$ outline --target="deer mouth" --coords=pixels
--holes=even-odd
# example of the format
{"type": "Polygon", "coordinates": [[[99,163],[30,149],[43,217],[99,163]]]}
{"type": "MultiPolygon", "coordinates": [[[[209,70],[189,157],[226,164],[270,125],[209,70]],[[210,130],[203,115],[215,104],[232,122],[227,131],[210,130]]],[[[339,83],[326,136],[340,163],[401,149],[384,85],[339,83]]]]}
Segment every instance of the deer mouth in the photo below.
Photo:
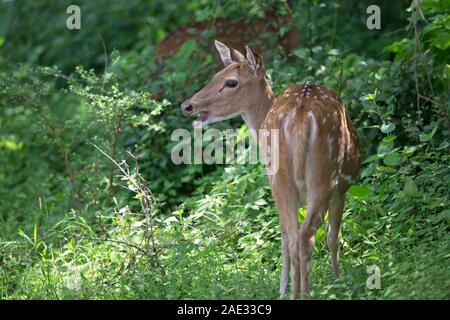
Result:
{"type": "Polygon", "coordinates": [[[201,111],[197,113],[197,117],[195,121],[193,121],[192,125],[194,128],[202,126],[207,120],[208,118],[208,112],[204,111],[201,111]]]}

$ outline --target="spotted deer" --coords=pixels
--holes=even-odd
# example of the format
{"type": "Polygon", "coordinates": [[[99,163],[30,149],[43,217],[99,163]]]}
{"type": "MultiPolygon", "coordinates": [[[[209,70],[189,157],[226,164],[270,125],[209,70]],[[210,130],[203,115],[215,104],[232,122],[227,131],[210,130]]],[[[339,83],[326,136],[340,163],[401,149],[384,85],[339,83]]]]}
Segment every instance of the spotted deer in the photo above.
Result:
{"type": "MultiPolygon", "coordinates": [[[[248,127],[258,133],[262,129],[279,133],[279,168],[277,172],[268,175],[274,200],[278,209],[281,228],[281,245],[282,261],[280,283],[280,294],[282,299],[287,292],[289,272],[291,280],[290,299],[296,299],[301,288],[301,298],[309,298],[309,276],[316,232],[323,222],[325,213],[328,209],[329,228],[327,236],[327,245],[331,253],[331,263],[335,275],[339,276],[339,232],[343,211],[346,191],[359,172],[361,154],[359,141],[354,127],[347,114],[342,100],[332,91],[323,86],[309,85],[292,85],[276,98],[265,75],[265,68],[261,57],[246,46],[246,56],[216,40],[215,45],[225,67],[213,76],[212,81],[180,106],[185,116],[198,115],[193,126],[201,126],[241,115],[248,127]],[[307,204],[307,214],[301,226],[298,219],[298,207],[307,204]]],[[[272,140],[268,139],[269,149],[272,140]]]]}

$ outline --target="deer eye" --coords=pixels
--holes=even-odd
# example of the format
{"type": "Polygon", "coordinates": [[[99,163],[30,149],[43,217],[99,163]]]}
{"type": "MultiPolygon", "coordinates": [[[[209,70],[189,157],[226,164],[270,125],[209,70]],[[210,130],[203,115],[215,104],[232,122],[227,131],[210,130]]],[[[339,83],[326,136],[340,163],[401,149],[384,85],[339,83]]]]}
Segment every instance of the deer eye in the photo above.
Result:
{"type": "Polygon", "coordinates": [[[239,81],[232,79],[228,79],[230,80],[227,80],[225,84],[227,87],[231,87],[232,88],[237,86],[238,82],[239,81]]]}

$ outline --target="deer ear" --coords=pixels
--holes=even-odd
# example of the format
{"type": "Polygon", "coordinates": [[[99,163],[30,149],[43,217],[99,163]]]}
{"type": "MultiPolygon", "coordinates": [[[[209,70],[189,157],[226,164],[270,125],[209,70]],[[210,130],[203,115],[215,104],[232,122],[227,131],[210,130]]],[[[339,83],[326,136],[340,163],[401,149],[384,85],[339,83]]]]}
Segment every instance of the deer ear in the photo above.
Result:
{"type": "Polygon", "coordinates": [[[228,66],[234,62],[244,62],[245,60],[244,56],[238,51],[232,48],[227,47],[225,44],[217,40],[215,40],[215,45],[218,51],[222,61],[224,64],[224,66],[228,66]]]}
{"type": "Polygon", "coordinates": [[[263,68],[263,62],[261,57],[255,53],[253,53],[251,49],[247,46],[246,47],[246,55],[249,65],[255,74],[256,76],[263,68]]]}
{"type": "Polygon", "coordinates": [[[226,67],[227,66],[229,65],[234,61],[232,61],[230,49],[224,44],[221,42],[217,40],[215,40],[215,45],[218,51],[222,61],[226,67]]]}

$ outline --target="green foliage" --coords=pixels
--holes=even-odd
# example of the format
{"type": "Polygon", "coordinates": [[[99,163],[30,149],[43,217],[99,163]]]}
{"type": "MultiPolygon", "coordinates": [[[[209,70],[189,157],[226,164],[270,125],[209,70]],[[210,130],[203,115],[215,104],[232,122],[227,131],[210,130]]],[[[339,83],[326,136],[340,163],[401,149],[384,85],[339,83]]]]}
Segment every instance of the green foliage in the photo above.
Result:
{"type": "MultiPolygon", "coordinates": [[[[286,1],[194,1],[186,2],[147,1],[109,2],[80,1],[83,28],[78,32],[65,29],[67,1],[49,2],[12,1],[0,4],[0,50],[0,295],[1,299],[142,299],[277,298],[280,261],[280,241],[278,215],[262,165],[174,165],[169,158],[174,145],[169,136],[176,127],[190,129],[190,120],[182,117],[178,105],[208,81],[216,68],[215,59],[194,40],[186,42],[178,53],[159,67],[152,58],[156,42],[174,27],[192,21],[226,16],[250,22],[270,11],[290,15],[302,31],[303,39],[287,57],[275,46],[265,64],[276,94],[292,83],[310,82],[327,85],[341,95],[363,143],[364,157],[359,179],[348,191],[341,236],[341,279],[333,279],[325,242],[327,222],[318,230],[312,270],[312,297],[322,299],[449,299],[448,253],[450,213],[449,116],[450,69],[448,63],[450,22],[448,1],[423,0],[418,7],[408,1],[382,2],[382,31],[367,30],[363,17],[369,1],[327,2],[299,1],[289,6],[286,1]],[[381,290],[366,289],[367,267],[374,264],[381,268],[381,290]]],[[[213,125],[218,129],[241,126],[239,135],[246,132],[246,126],[235,119],[213,125]]],[[[305,208],[298,210],[301,222],[306,214],[305,208]]]]}

